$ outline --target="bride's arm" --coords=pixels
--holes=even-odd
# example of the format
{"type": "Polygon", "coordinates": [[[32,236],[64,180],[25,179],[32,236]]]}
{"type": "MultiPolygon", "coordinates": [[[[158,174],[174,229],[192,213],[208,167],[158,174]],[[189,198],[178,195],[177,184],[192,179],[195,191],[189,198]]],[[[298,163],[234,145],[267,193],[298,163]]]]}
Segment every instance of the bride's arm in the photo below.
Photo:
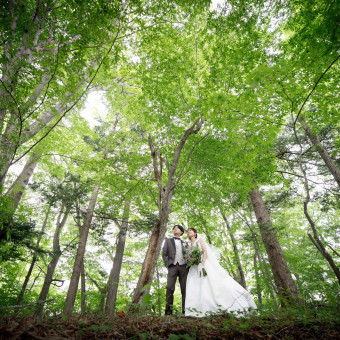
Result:
{"type": "Polygon", "coordinates": [[[204,241],[201,239],[199,239],[200,244],[203,252],[203,257],[201,262],[203,266],[204,266],[207,256],[207,251],[204,241]]]}

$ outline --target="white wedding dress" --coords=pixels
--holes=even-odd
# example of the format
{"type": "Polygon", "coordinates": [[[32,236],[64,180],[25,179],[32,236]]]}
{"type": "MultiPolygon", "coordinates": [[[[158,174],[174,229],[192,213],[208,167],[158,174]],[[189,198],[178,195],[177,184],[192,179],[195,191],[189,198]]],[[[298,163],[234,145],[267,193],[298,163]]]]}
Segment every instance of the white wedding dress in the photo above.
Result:
{"type": "MultiPolygon", "coordinates": [[[[218,262],[218,252],[215,248],[208,244],[202,239],[207,249],[207,257],[204,266],[207,276],[200,275],[201,266],[195,265],[191,266],[187,277],[185,307],[185,316],[203,317],[212,313],[218,313],[224,311],[244,312],[250,308],[256,309],[257,308],[250,294],[225,271],[218,262]]],[[[198,237],[192,247],[198,245],[199,249],[202,250],[198,237]]]]}

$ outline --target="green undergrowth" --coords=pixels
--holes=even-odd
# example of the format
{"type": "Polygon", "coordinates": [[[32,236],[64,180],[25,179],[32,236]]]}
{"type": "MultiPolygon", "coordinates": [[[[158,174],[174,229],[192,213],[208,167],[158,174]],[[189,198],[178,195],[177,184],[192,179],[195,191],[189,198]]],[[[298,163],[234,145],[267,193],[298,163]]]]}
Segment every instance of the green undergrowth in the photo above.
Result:
{"type": "Polygon", "coordinates": [[[141,339],[168,339],[172,340],[183,339],[290,339],[333,339],[340,336],[340,316],[337,307],[321,306],[301,306],[303,307],[285,308],[278,311],[268,310],[257,310],[250,314],[240,315],[229,314],[213,315],[202,318],[185,317],[180,315],[166,316],[149,315],[141,316],[119,314],[113,317],[109,317],[98,314],[47,317],[39,321],[29,316],[17,318],[11,316],[3,317],[0,323],[0,339],[23,338],[49,338],[58,337],[88,339],[98,338],[141,339]]]}

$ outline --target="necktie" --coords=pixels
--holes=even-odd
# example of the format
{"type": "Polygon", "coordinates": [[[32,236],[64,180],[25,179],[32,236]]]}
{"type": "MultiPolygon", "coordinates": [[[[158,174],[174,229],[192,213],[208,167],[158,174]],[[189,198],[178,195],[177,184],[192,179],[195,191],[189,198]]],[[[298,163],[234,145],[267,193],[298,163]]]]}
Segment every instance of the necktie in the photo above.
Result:
{"type": "Polygon", "coordinates": [[[175,240],[180,240],[180,238],[174,237],[175,240]]]}

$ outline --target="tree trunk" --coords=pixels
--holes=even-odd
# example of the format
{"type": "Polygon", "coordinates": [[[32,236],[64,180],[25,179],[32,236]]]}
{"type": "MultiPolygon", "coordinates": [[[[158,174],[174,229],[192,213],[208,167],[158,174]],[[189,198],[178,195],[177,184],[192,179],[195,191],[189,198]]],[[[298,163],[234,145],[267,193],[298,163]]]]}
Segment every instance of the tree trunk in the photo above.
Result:
{"type": "Polygon", "coordinates": [[[249,194],[255,213],[263,241],[266,249],[273,274],[275,283],[278,289],[278,293],[284,304],[287,299],[287,302],[294,300],[299,302],[299,294],[296,286],[294,282],[276,235],[275,229],[274,229],[268,212],[262,197],[259,191],[253,188],[249,194]]]}
{"type": "Polygon", "coordinates": [[[114,313],[117,295],[119,279],[125,246],[126,236],[128,225],[129,214],[130,206],[130,201],[127,199],[124,206],[123,217],[121,225],[119,225],[120,228],[118,236],[118,241],[114,260],[107,284],[107,295],[105,311],[106,315],[113,315],[114,313]]]}
{"type": "MultiPolygon", "coordinates": [[[[278,308],[277,300],[276,299],[277,291],[275,286],[273,283],[272,277],[267,267],[267,262],[264,257],[261,251],[260,247],[256,238],[252,240],[254,245],[255,254],[257,257],[259,265],[260,270],[262,274],[262,276],[268,288],[270,296],[271,296],[272,300],[277,308],[278,308]]],[[[254,232],[253,235],[254,237],[254,232]]]]}
{"type": "Polygon", "coordinates": [[[230,225],[226,216],[223,212],[220,206],[220,211],[225,222],[225,224],[228,230],[228,233],[232,242],[234,253],[234,257],[236,261],[240,277],[240,284],[247,290],[245,277],[244,273],[240,258],[236,240],[232,231],[231,230],[230,225]]]}
{"type": "Polygon", "coordinates": [[[14,211],[16,210],[29,181],[34,171],[38,161],[41,156],[41,154],[37,153],[33,153],[28,160],[19,176],[17,178],[8,191],[7,195],[8,195],[12,202],[11,204],[14,211]]]}
{"type": "Polygon", "coordinates": [[[302,125],[303,130],[305,131],[308,137],[312,144],[316,149],[326,165],[333,176],[339,187],[340,187],[340,171],[333,160],[332,160],[330,156],[318,138],[312,131],[310,127],[308,125],[303,116],[299,117],[299,121],[302,125]]]}
{"type": "Polygon", "coordinates": [[[157,285],[158,292],[157,294],[158,300],[157,298],[158,302],[158,315],[161,316],[161,303],[160,286],[160,280],[158,268],[156,265],[156,269],[157,285]]]}
{"type": "Polygon", "coordinates": [[[192,134],[196,134],[201,129],[203,122],[202,118],[200,116],[190,128],[186,130],[179,143],[175,151],[173,161],[169,170],[167,183],[164,187],[162,184],[162,164],[163,160],[159,152],[155,150],[151,136],[149,136],[149,143],[153,164],[155,177],[158,184],[158,202],[156,202],[159,210],[159,220],[156,222],[151,235],[148,249],[143,263],[141,272],[133,298],[132,303],[139,303],[148,290],[146,290],[141,294],[141,289],[146,285],[151,285],[156,264],[161,250],[161,246],[166,233],[167,222],[170,211],[170,205],[175,186],[177,185],[184,171],[184,166],[175,181],[175,173],[177,169],[181,152],[188,138],[192,134]]]}
{"type": "Polygon", "coordinates": [[[262,273],[262,275],[264,279],[267,284],[270,294],[274,303],[275,303],[276,307],[278,307],[277,302],[275,297],[277,293],[276,287],[273,283],[272,277],[269,272],[267,266],[266,262],[267,262],[262,253],[260,245],[257,239],[257,236],[251,225],[253,220],[252,215],[252,209],[250,203],[248,206],[249,215],[250,223],[248,220],[246,216],[242,216],[238,211],[234,211],[244,222],[246,224],[250,231],[252,235],[252,240],[254,247],[255,252],[259,261],[260,269],[262,273]]]}
{"type": "Polygon", "coordinates": [[[309,233],[307,233],[309,237],[314,245],[325,259],[327,260],[330,266],[338,280],[340,285],[340,272],[331,255],[328,253],[319,237],[317,232],[315,226],[314,222],[310,219],[309,221],[310,225],[312,222],[313,226],[312,228],[313,230],[313,236],[309,233]]]}
{"type": "Polygon", "coordinates": [[[81,313],[83,316],[86,312],[86,279],[85,275],[84,262],[82,262],[81,265],[81,313]]]}
{"type": "MultiPolygon", "coordinates": [[[[27,285],[29,281],[35,264],[37,259],[38,250],[42,236],[46,227],[51,207],[50,205],[47,210],[41,231],[41,233],[38,238],[35,251],[34,252],[31,264],[30,265],[29,269],[22,287],[18,297],[17,303],[15,304],[19,305],[21,304],[27,285]]],[[[20,309],[15,309],[15,313],[16,315],[19,310],[20,309]]]]}
{"type": "Polygon", "coordinates": [[[319,251],[324,258],[326,259],[338,280],[340,285],[340,271],[334,261],[332,257],[326,249],[321,240],[317,231],[316,226],[314,222],[309,214],[308,209],[308,205],[310,200],[310,196],[309,187],[306,171],[302,164],[302,146],[298,138],[300,146],[300,150],[299,165],[301,170],[303,174],[304,181],[304,185],[306,192],[306,197],[304,203],[304,213],[309,223],[313,233],[313,237],[309,232],[308,235],[312,242],[319,251]]]}
{"type": "Polygon", "coordinates": [[[163,212],[161,216],[162,220],[158,220],[155,224],[151,236],[148,249],[143,263],[141,272],[135,291],[132,303],[136,304],[141,301],[143,297],[148,290],[145,290],[144,293],[141,293],[141,289],[148,284],[151,285],[153,277],[154,269],[160,253],[162,244],[166,233],[166,229],[168,217],[169,213],[163,212]]]}
{"type": "MultiPolygon", "coordinates": [[[[319,237],[315,224],[308,212],[308,205],[310,201],[310,193],[307,175],[306,170],[302,163],[303,146],[297,134],[296,129],[294,125],[294,134],[297,141],[300,147],[299,158],[299,166],[301,171],[303,175],[303,182],[305,189],[306,193],[306,197],[304,203],[304,213],[311,227],[313,233],[313,237],[309,232],[308,235],[312,242],[322,255],[328,262],[333,271],[337,278],[340,285],[340,270],[334,262],[332,257],[327,251],[319,237]]],[[[317,137],[312,133],[310,129],[307,125],[302,116],[299,121],[303,123],[303,128],[306,132],[308,136],[316,147],[328,167],[336,180],[340,187],[340,173],[333,162],[328,154],[321,144],[317,137]]]]}
{"type": "MultiPolygon", "coordinates": [[[[25,131],[21,131],[19,128],[21,124],[19,120],[16,111],[11,117],[4,133],[0,137],[0,142],[2,146],[0,149],[0,158],[2,161],[0,164],[0,183],[4,184],[8,170],[11,165],[14,158],[19,147],[27,142],[31,139],[61,113],[66,110],[68,104],[61,105],[60,103],[56,103],[54,107],[40,117],[34,122],[25,131]]],[[[70,102],[72,94],[70,93],[66,95],[65,102],[70,102]]]]}
{"type": "Polygon", "coordinates": [[[141,289],[146,285],[151,285],[155,268],[166,232],[168,217],[171,211],[170,206],[171,201],[174,191],[174,189],[183,175],[184,167],[187,163],[191,154],[191,152],[176,179],[175,180],[175,175],[182,150],[188,138],[192,134],[197,134],[201,128],[203,123],[202,117],[199,117],[190,128],[186,130],[179,143],[175,151],[173,161],[169,170],[167,184],[163,187],[162,180],[162,165],[163,159],[158,151],[155,150],[151,136],[149,136],[148,140],[152,158],[155,177],[158,184],[158,200],[157,204],[159,212],[159,218],[154,227],[151,235],[149,244],[143,264],[141,272],[135,291],[132,301],[135,304],[141,301],[148,290],[141,293],[141,289]]]}
{"type": "MultiPolygon", "coordinates": [[[[101,185],[97,184],[94,189],[89,204],[80,234],[76,257],[75,258],[73,270],[69,287],[63,310],[64,314],[71,314],[73,310],[74,305],[79,282],[81,267],[84,257],[88,235],[95,207],[99,192],[100,186],[101,185]]],[[[112,126],[112,133],[116,130],[120,113],[117,113],[114,123],[112,126]]],[[[107,153],[111,143],[107,143],[104,152],[103,159],[106,160],[107,158],[107,153]]]]}
{"type": "Polygon", "coordinates": [[[85,252],[88,235],[93,215],[94,209],[98,196],[100,186],[96,185],[92,194],[86,214],[80,235],[79,239],[79,243],[75,259],[74,264],[73,270],[69,287],[64,307],[64,314],[71,314],[73,310],[74,305],[78,288],[79,281],[81,269],[85,252]]]}
{"type": "Polygon", "coordinates": [[[257,265],[257,256],[255,252],[254,257],[254,266],[256,282],[256,286],[258,299],[258,303],[261,309],[262,305],[262,300],[261,287],[259,275],[257,265]]]}
{"type": "MultiPolygon", "coordinates": [[[[50,81],[55,77],[56,67],[60,61],[58,57],[61,50],[70,55],[70,62],[72,62],[71,52],[73,43],[82,38],[81,34],[73,35],[71,31],[64,35],[63,41],[54,41],[52,34],[54,26],[50,23],[56,21],[52,12],[59,4],[59,0],[47,5],[41,1],[34,1],[31,6],[22,6],[18,1],[10,1],[10,5],[13,9],[8,16],[8,23],[6,32],[9,38],[4,40],[1,47],[5,57],[1,63],[0,110],[0,184],[4,183],[9,168],[16,154],[17,149],[44,128],[48,126],[52,129],[69,110],[83,98],[83,94],[88,90],[104,60],[108,57],[108,52],[98,60],[93,58],[98,52],[97,48],[83,72],[79,72],[79,79],[70,78],[71,82],[64,85],[68,90],[63,96],[55,97],[55,92],[52,96],[48,90],[50,81]],[[18,86],[18,79],[24,79],[26,75],[26,65],[38,65],[44,53],[48,53],[51,58],[36,74],[35,80],[35,87],[28,86],[29,91],[26,95],[26,102],[16,101],[15,97],[20,93],[22,85],[18,86]],[[46,101],[49,103],[50,109],[34,120],[32,113],[46,101]],[[18,29],[18,18],[22,20],[25,15],[24,22],[20,22],[20,29],[18,29]],[[50,124],[57,116],[59,119],[54,125],[50,124]],[[39,98],[42,102],[37,106],[39,98]],[[95,75],[92,70],[96,70],[95,75]]],[[[121,20],[129,1],[125,1],[121,5],[116,17],[112,19],[112,27],[119,28],[116,36],[109,50],[113,48],[120,33],[121,20]]],[[[100,45],[99,50],[103,50],[107,44],[106,40],[100,45]]],[[[1,7],[6,10],[7,5],[1,7]]]]}
{"type": "MultiPolygon", "coordinates": [[[[63,215],[64,206],[63,206],[58,216],[56,228],[53,239],[53,255],[51,260],[48,265],[46,274],[42,288],[39,297],[38,301],[45,301],[47,297],[50,286],[52,282],[55,269],[58,263],[59,259],[61,255],[60,244],[60,233],[62,229],[66,223],[70,209],[71,208],[66,208],[64,214],[63,218],[61,219],[62,213],[63,215]]],[[[44,302],[38,304],[35,314],[36,317],[40,318],[42,314],[44,306],[44,302]]]]}
{"type": "Polygon", "coordinates": [[[261,270],[262,276],[268,288],[270,296],[271,296],[272,300],[278,309],[278,305],[276,297],[277,295],[277,290],[273,281],[272,277],[269,272],[266,259],[264,257],[258,244],[256,246],[257,240],[254,244],[255,253],[257,256],[258,261],[260,270],[261,270]]]}
{"type": "Polygon", "coordinates": [[[105,304],[106,298],[106,288],[105,290],[101,290],[100,292],[100,296],[99,311],[100,313],[104,313],[105,304]]]}

